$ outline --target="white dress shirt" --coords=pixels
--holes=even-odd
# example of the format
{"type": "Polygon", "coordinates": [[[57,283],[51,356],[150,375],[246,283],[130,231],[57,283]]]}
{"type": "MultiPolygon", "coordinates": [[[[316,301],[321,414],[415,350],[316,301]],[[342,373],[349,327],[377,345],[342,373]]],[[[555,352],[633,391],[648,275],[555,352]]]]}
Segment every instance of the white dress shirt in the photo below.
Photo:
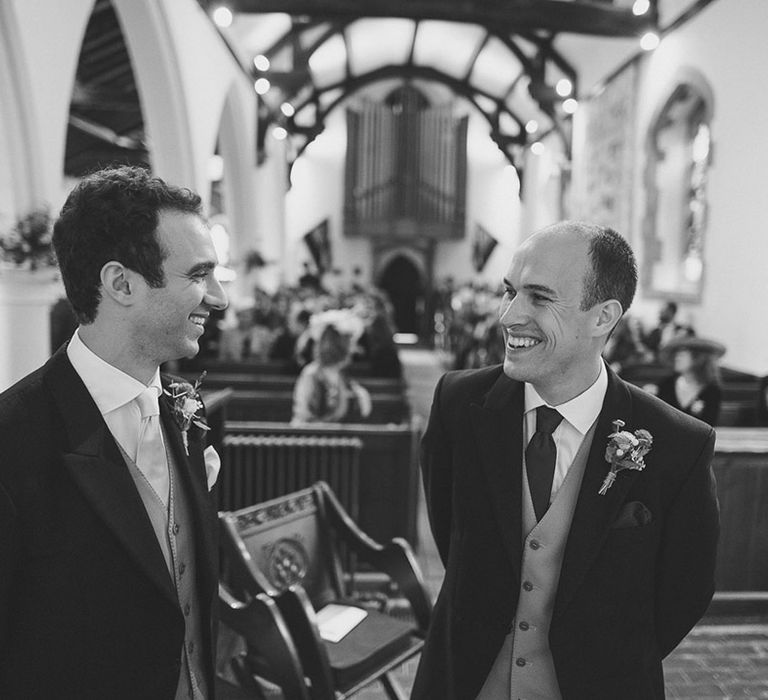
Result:
{"type": "MultiPolygon", "coordinates": [[[[604,362],[601,360],[599,373],[595,382],[577,397],[557,406],[551,406],[562,415],[563,419],[554,432],[553,437],[557,452],[555,469],[550,498],[550,502],[554,499],[566,476],[569,468],[586,434],[600,414],[607,388],[608,378],[604,362]]],[[[524,441],[526,446],[536,430],[536,409],[543,405],[549,406],[539,395],[530,383],[525,383],[524,441]]]]}
{"type": "MultiPolygon", "coordinates": [[[[67,348],[67,356],[96,404],[113,436],[128,456],[135,462],[137,455],[141,426],[141,415],[138,404],[134,399],[147,387],[139,381],[103,360],[85,345],[76,329],[67,348]]],[[[148,385],[156,390],[159,398],[162,392],[159,368],[148,385]]],[[[150,480],[151,486],[157,490],[161,485],[150,480]]]]}

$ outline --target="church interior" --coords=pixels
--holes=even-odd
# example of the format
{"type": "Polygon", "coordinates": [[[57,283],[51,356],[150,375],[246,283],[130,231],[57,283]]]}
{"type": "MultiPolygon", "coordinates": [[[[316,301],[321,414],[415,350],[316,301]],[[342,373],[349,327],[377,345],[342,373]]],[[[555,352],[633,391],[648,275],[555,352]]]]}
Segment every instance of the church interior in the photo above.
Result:
{"type": "Polygon", "coordinates": [[[664,664],[668,698],[768,697],[768,326],[761,304],[768,292],[768,236],[760,233],[768,171],[768,133],[761,115],[768,101],[750,82],[767,67],[768,4],[761,0],[69,0],[1,0],[0,16],[0,393],[46,361],[77,327],[52,255],[51,228],[68,193],[82,176],[108,164],[134,164],[201,195],[230,304],[206,330],[199,354],[166,368],[191,380],[206,371],[203,393],[222,469],[216,492],[222,527],[219,664],[223,698],[405,700],[412,681],[430,609],[444,573],[429,531],[419,470],[419,447],[436,383],[445,370],[487,367],[505,359],[498,314],[503,278],[515,249],[538,229],[568,218],[613,227],[630,243],[638,260],[639,286],[634,302],[606,347],[605,360],[622,378],[660,396],[677,365],[675,344],[707,354],[722,395],[711,418],[692,406],[717,432],[714,467],[721,522],[715,596],[706,617],[664,664]],[[387,661],[339,673],[322,653],[309,663],[312,628],[297,610],[354,591],[367,605],[411,624],[412,638],[386,647],[387,661]],[[354,329],[350,372],[372,405],[354,420],[299,424],[292,417],[295,384],[322,318],[354,329]],[[269,594],[297,583],[302,594],[278,610],[269,594]],[[242,582],[261,566],[259,595],[242,582]],[[332,545],[319,535],[339,526],[332,545]],[[407,544],[375,548],[395,538],[407,544]]]}

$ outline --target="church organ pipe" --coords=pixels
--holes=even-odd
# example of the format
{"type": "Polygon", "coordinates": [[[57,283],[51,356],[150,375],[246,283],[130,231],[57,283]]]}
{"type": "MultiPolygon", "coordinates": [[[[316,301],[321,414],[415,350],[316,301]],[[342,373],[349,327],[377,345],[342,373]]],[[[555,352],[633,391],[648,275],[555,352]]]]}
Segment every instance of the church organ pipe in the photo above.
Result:
{"type": "Polygon", "coordinates": [[[345,214],[348,219],[356,221],[392,221],[403,218],[423,223],[446,223],[453,234],[463,229],[466,177],[466,139],[467,117],[455,118],[451,106],[424,109],[422,105],[405,100],[394,108],[388,105],[365,102],[359,110],[348,112],[348,137],[345,214]]]}

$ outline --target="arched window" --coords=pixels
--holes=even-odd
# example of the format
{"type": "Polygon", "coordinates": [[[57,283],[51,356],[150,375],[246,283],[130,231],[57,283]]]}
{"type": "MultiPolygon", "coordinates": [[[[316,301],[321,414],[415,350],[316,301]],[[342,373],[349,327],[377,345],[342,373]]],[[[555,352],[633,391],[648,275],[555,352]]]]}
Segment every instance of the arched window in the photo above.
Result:
{"type": "Polygon", "coordinates": [[[691,302],[700,302],[704,275],[704,246],[707,217],[706,185],[711,155],[711,124],[713,105],[712,92],[703,75],[688,68],[675,82],[650,125],[646,147],[647,162],[645,175],[646,207],[643,228],[645,246],[643,281],[647,295],[691,302]]]}

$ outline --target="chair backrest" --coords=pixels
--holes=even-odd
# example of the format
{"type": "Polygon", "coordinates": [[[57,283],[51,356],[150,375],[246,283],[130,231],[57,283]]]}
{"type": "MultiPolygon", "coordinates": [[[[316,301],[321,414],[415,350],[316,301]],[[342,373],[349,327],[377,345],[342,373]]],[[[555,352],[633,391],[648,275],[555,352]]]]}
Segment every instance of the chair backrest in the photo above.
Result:
{"type": "Polygon", "coordinates": [[[300,584],[306,591],[313,605],[317,608],[343,595],[343,577],[339,557],[332,543],[332,535],[324,511],[325,507],[318,488],[312,487],[236,511],[220,513],[225,560],[234,585],[250,595],[262,592],[274,595],[287,589],[294,584],[300,584]]]}
{"type": "Polygon", "coordinates": [[[261,681],[265,680],[277,685],[285,700],[310,700],[310,693],[305,681],[304,673],[296,646],[276,602],[267,595],[258,594],[245,604],[233,597],[226,587],[220,584],[218,611],[221,622],[244,639],[247,646],[246,654],[232,659],[232,667],[241,689],[249,693],[255,698],[265,697],[261,681]]]}

